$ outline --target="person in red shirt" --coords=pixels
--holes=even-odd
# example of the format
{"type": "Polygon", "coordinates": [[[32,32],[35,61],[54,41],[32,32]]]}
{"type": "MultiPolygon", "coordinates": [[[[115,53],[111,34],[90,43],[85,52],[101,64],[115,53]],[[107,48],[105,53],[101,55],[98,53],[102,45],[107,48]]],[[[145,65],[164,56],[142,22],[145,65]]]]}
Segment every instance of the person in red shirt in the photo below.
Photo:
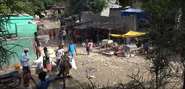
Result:
{"type": "Polygon", "coordinates": [[[49,34],[51,40],[52,35],[52,31],[50,29],[49,34]]]}
{"type": "Polygon", "coordinates": [[[92,45],[88,42],[86,42],[86,49],[88,56],[90,53],[90,45],[92,45]]]}
{"type": "Polygon", "coordinates": [[[80,42],[80,30],[78,28],[76,36],[77,38],[77,42],[80,42]]]}

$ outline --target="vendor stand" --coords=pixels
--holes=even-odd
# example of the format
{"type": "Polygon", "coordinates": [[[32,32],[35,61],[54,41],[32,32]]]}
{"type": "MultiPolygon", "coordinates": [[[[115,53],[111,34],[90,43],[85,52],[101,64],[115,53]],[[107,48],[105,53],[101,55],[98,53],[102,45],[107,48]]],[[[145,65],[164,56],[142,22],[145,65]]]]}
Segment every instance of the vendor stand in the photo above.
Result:
{"type": "MultiPolygon", "coordinates": [[[[146,34],[146,32],[136,32],[136,31],[129,31],[128,33],[125,34],[109,34],[110,36],[112,36],[112,37],[123,37],[124,38],[124,37],[136,37],[136,36],[140,36],[146,34]]],[[[134,55],[136,53],[137,47],[136,45],[127,45],[127,46],[125,46],[125,42],[124,42],[124,48],[123,48],[124,49],[123,52],[125,52],[128,53],[128,55],[130,55],[130,57],[132,52],[134,52],[134,55]]],[[[124,40],[125,41],[125,40],[124,40]]]]}
{"type": "Polygon", "coordinates": [[[102,41],[102,45],[106,45],[111,46],[113,45],[113,40],[103,39],[102,41]]]}

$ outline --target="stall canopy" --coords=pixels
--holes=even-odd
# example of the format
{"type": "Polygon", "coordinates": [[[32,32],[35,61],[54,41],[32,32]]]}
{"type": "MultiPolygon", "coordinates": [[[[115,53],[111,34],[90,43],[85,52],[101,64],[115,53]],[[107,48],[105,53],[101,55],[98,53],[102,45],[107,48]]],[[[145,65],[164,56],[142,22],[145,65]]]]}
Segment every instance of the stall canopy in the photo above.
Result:
{"type": "Polygon", "coordinates": [[[109,34],[110,36],[115,37],[134,37],[144,35],[147,33],[145,32],[141,32],[131,31],[127,32],[129,33],[123,34],[109,34]]]}

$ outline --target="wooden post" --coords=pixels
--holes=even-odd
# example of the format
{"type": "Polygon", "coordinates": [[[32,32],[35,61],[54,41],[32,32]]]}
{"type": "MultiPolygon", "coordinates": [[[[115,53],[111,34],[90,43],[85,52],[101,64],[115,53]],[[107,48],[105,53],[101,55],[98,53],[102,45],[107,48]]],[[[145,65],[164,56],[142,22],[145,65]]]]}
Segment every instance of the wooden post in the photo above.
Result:
{"type": "Polygon", "coordinates": [[[124,53],[125,51],[125,40],[123,36],[123,43],[124,41],[123,45],[124,53]]]}
{"type": "Polygon", "coordinates": [[[98,28],[97,35],[97,42],[99,45],[99,41],[100,33],[99,35],[100,30],[98,28]]]}
{"type": "Polygon", "coordinates": [[[111,35],[111,29],[109,29],[109,33],[108,35],[109,37],[108,39],[110,40],[110,34],[109,36],[110,33],[111,35]]]}

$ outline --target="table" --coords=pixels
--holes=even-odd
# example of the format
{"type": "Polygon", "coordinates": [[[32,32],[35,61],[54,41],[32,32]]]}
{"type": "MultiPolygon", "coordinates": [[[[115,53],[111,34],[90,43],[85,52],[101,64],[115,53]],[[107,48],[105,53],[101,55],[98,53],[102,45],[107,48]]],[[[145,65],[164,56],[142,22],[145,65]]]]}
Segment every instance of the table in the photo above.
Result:
{"type": "Polygon", "coordinates": [[[113,40],[103,39],[102,41],[102,45],[109,45],[113,44],[113,40]]]}
{"type": "Polygon", "coordinates": [[[136,51],[137,50],[137,46],[135,45],[130,45],[130,47],[126,46],[125,49],[128,53],[133,52],[131,51],[136,51]]]}

